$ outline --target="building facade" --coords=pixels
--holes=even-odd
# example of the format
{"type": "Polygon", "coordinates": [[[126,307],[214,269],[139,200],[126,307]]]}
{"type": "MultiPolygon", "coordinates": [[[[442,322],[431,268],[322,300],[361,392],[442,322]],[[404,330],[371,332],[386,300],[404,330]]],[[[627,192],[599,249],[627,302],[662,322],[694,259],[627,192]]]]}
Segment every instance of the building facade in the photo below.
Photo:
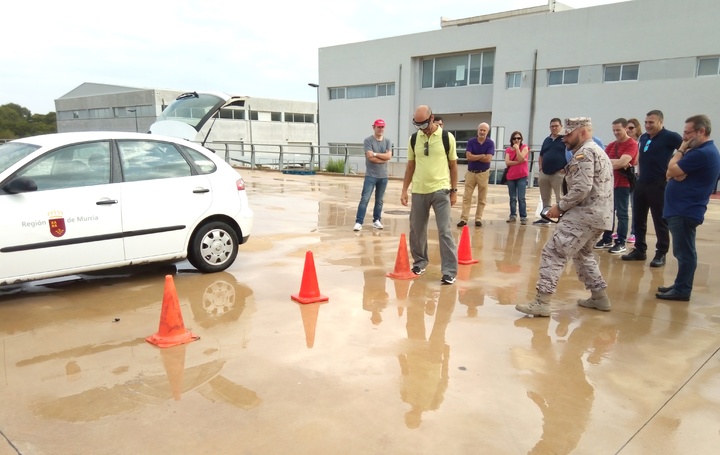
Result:
{"type": "Polygon", "coordinates": [[[552,1],[545,6],[457,20],[442,20],[440,30],[319,49],[321,144],[339,147],[349,143],[362,143],[375,117],[387,120],[386,134],[396,146],[405,149],[413,130],[412,117],[415,105],[427,104],[444,119],[445,128],[455,133],[461,143],[474,135],[479,122],[490,123],[498,148],[505,147],[512,131],[519,130],[535,150],[547,135],[551,117],[592,116],[596,135],[606,143],[612,141],[611,122],[618,117],[643,119],[652,108],[664,111],[666,128],[680,132],[688,116],[704,112],[720,125],[720,107],[715,100],[720,92],[719,60],[720,54],[720,11],[715,0],[632,0],[619,3],[576,10],[552,1]]]}
{"type": "MultiPolygon", "coordinates": [[[[84,83],[55,101],[58,132],[93,131],[130,131],[147,132],[165,108],[185,91],[138,88],[92,83],[84,83]]],[[[244,101],[238,106],[220,110],[208,139],[214,143],[231,142],[237,144],[263,144],[287,146],[286,150],[306,150],[313,145],[317,145],[317,103],[313,102],[246,97],[242,97],[244,101]]]]}

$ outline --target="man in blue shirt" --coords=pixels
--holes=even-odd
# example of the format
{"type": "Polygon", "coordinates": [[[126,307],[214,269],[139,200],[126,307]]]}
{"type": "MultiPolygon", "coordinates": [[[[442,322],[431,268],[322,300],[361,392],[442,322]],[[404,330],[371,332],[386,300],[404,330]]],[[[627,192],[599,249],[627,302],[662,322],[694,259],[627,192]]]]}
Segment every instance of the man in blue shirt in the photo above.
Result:
{"type": "Polygon", "coordinates": [[[714,141],[710,139],[711,127],[710,119],[704,115],[697,115],[687,118],[683,133],[683,142],[670,160],[666,173],[668,180],[664,196],[665,200],[663,216],[667,221],[673,242],[673,254],[678,261],[678,271],[673,285],[666,287],[659,287],[656,297],[663,300],[690,301],[694,275],[697,265],[697,253],[695,245],[696,231],[697,226],[703,223],[710,195],[715,188],[720,172],[720,155],[714,141]]]}
{"type": "MultiPolygon", "coordinates": [[[[562,197],[562,184],[565,172],[564,169],[567,164],[566,149],[561,132],[562,122],[559,118],[553,118],[550,122],[550,128],[551,134],[544,141],[541,147],[538,164],[539,164],[538,182],[543,208],[551,206],[553,192],[558,203],[562,197]]],[[[541,218],[532,223],[535,225],[546,225],[550,222],[541,218]]]]}
{"type": "Polygon", "coordinates": [[[461,218],[457,225],[458,227],[462,227],[467,224],[474,191],[477,186],[478,189],[478,197],[474,220],[475,226],[479,227],[482,226],[482,217],[486,203],[486,199],[489,182],[489,169],[495,150],[495,144],[488,136],[490,126],[486,123],[479,123],[477,131],[477,137],[471,139],[467,142],[466,151],[466,157],[468,161],[468,168],[465,177],[465,182],[461,218]]]}
{"type": "Polygon", "coordinates": [[[639,142],[638,165],[638,177],[633,194],[633,220],[635,224],[635,234],[636,238],[634,251],[622,256],[622,260],[629,261],[645,261],[647,248],[646,239],[648,211],[652,216],[655,232],[657,238],[655,255],[650,264],[651,267],[662,267],[665,263],[665,257],[669,249],[670,237],[667,223],[663,216],[664,198],[666,183],[666,172],[672,155],[682,142],[682,138],[678,133],[667,130],[663,125],[664,114],[658,110],[652,110],[646,114],[645,125],[646,133],[641,136],[639,142]]]}

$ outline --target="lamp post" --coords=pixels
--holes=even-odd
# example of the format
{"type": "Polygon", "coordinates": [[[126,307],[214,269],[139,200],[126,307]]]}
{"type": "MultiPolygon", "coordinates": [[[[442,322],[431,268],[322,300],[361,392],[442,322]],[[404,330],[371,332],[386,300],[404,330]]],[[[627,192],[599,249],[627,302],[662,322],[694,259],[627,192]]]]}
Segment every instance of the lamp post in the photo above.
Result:
{"type": "MultiPolygon", "coordinates": [[[[318,164],[320,164],[320,119],[320,115],[319,107],[320,109],[319,98],[320,100],[319,93],[319,89],[320,85],[316,83],[308,83],[308,86],[312,87],[316,89],[316,104],[317,111],[316,115],[317,131],[317,144],[318,160],[318,164]]],[[[310,165],[312,171],[313,161],[311,156],[310,165]]]]}
{"type": "Polygon", "coordinates": [[[127,109],[128,112],[130,112],[134,113],[135,120],[136,132],[139,132],[137,114],[137,108],[135,109],[127,109]]]}

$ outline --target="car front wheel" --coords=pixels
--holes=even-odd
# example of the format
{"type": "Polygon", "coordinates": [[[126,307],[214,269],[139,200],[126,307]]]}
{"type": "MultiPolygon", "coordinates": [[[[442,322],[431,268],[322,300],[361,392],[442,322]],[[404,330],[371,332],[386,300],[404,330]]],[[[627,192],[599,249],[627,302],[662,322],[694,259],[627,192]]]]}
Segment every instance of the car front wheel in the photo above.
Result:
{"type": "Polygon", "coordinates": [[[217,221],[208,223],[199,228],[191,240],[188,253],[188,260],[195,268],[204,273],[209,273],[222,271],[228,268],[234,261],[238,252],[238,237],[234,230],[226,223],[217,221]]]}

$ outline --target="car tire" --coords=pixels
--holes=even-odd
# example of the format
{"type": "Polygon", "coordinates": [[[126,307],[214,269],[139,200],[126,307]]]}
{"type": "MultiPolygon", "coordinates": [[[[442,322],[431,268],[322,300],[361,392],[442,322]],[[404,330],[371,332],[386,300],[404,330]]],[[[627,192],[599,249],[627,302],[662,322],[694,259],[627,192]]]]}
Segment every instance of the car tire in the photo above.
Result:
{"type": "Polygon", "coordinates": [[[222,271],[228,268],[234,261],[237,255],[239,243],[237,234],[229,225],[223,222],[216,221],[205,224],[199,227],[191,239],[188,249],[188,259],[191,264],[202,273],[210,273],[222,271]]]}

